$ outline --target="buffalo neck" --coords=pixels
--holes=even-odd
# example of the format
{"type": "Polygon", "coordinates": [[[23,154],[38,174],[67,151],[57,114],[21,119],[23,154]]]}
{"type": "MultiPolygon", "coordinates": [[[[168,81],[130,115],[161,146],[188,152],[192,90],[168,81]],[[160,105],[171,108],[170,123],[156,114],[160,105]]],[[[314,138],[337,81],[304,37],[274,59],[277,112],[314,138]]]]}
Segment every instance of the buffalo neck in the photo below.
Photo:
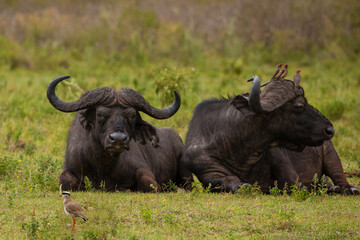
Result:
{"type": "Polygon", "coordinates": [[[231,154],[235,155],[238,161],[245,163],[249,163],[250,157],[255,164],[256,160],[256,156],[261,157],[262,152],[271,146],[275,145],[276,142],[269,130],[269,125],[266,118],[262,115],[253,113],[244,114],[236,109],[231,105],[228,109],[224,109],[227,113],[219,115],[224,117],[222,121],[230,130],[228,134],[223,131],[222,138],[222,144],[228,146],[224,146],[229,152],[231,154]]]}

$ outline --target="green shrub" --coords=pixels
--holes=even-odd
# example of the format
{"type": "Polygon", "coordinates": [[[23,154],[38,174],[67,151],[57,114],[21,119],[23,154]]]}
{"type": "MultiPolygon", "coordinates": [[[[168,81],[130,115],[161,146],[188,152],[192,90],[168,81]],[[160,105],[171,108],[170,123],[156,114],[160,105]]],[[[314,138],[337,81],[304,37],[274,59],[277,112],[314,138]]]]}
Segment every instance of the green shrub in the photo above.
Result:
{"type": "MultiPolygon", "coordinates": [[[[191,70],[183,69],[179,69],[175,67],[170,68],[164,68],[157,71],[153,72],[153,77],[155,80],[155,91],[160,97],[162,105],[167,105],[173,101],[174,97],[174,90],[176,90],[180,93],[185,92],[185,89],[194,78],[196,74],[195,69],[189,69],[191,70]]],[[[181,101],[185,101],[184,97],[181,101]]]]}
{"type": "Polygon", "coordinates": [[[304,201],[310,197],[311,195],[307,188],[305,187],[301,187],[297,184],[290,186],[291,196],[293,196],[296,200],[300,201],[304,201]]]}
{"type": "MultiPolygon", "coordinates": [[[[85,187],[86,191],[95,191],[95,188],[93,184],[90,179],[86,176],[84,178],[85,187]]],[[[103,185],[105,188],[105,183],[103,185]]]]}
{"type": "Polygon", "coordinates": [[[327,177],[324,175],[319,179],[317,174],[316,173],[313,177],[313,182],[311,186],[312,186],[312,194],[320,196],[326,194],[328,190],[327,177]]]}

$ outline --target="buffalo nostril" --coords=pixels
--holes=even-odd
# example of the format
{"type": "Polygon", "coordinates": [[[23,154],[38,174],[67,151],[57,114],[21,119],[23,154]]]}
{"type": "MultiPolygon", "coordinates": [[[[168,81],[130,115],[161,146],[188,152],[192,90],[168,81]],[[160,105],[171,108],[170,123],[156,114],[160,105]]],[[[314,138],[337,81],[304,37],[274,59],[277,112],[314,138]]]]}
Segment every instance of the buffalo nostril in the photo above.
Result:
{"type": "Polygon", "coordinates": [[[108,137],[108,138],[110,142],[114,142],[115,139],[111,136],[111,133],[108,137]]]}
{"type": "Polygon", "coordinates": [[[123,142],[127,141],[128,138],[125,134],[122,139],[123,142]]]}
{"type": "Polygon", "coordinates": [[[116,133],[109,134],[108,138],[111,143],[118,142],[123,142],[127,140],[128,138],[128,136],[127,135],[123,133],[115,132],[116,133]]]}
{"type": "Polygon", "coordinates": [[[331,125],[331,127],[327,127],[325,130],[325,134],[329,136],[329,137],[333,137],[334,135],[334,129],[331,125]]]}

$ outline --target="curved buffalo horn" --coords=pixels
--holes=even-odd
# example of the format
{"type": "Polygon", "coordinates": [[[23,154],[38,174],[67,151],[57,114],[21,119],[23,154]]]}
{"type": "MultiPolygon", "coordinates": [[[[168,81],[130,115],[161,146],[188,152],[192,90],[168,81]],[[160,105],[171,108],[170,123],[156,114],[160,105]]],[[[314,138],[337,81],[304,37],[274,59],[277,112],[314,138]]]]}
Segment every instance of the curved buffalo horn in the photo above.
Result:
{"type": "Polygon", "coordinates": [[[150,105],[150,103],[146,101],[142,95],[138,92],[132,89],[128,88],[122,88],[119,92],[118,97],[120,105],[121,104],[132,107],[139,111],[141,111],[154,118],[159,119],[165,119],[170,117],[176,113],[179,108],[181,104],[181,100],[180,96],[176,90],[174,91],[175,97],[175,99],[173,103],[169,106],[165,108],[161,109],[156,108],[150,105]]]}
{"type": "MultiPolygon", "coordinates": [[[[260,85],[260,88],[266,86],[271,82],[269,81],[267,82],[266,82],[260,85]]],[[[253,81],[255,76],[251,77],[251,78],[246,81],[248,82],[253,81]]]]}
{"type": "Polygon", "coordinates": [[[70,76],[62,76],[53,80],[48,87],[47,92],[47,97],[50,103],[58,110],[65,112],[75,112],[84,109],[92,107],[98,105],[106,105],[112,103],[115,99],[115,92],[112,88],[106,87],[98,88],[90,91],[82,95],[80,99],[74,102],[65,102],[61,100],[57,97],[55,93],[55,89],[58,83],[66,79],[70,78],[70,76]]]}
{"type": "Polygon", "coordinates": [[[261,105],[260,98],[260,78],[257,76],[255,76],[251,79],[253,79],[253,82],[250,93],[249,94],[249,105],[251,110],[256,113],[266,113],[269,111],[264,110],[261,105]]]}

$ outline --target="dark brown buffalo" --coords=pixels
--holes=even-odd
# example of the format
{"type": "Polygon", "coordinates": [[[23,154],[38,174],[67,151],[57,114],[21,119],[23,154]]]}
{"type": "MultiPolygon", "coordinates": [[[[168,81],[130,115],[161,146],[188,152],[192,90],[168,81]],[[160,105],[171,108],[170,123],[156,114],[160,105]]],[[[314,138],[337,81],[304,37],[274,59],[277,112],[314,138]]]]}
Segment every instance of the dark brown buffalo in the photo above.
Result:
{"type": "Polygon", "coordinates": [[[137,92],[129,88],[123,88],[117,91],[107,87],[98,88],[83,94],[81,98],[74,102],[64,102],[55,95],[55,88],[57,84],[70,76],[63,76],[52,81],[48,88],[47,95],[50,102],[56,109],[65,112],[78,112],[70,128],[67,145],[64,168],[59,181],[63,190],[85,190],[85,177],[90,180],[94,187],[110,191],[121,190],[129,190],[149,192],[154,190],[161,190],[161,187],[171,181],[188,189],[193,175],[179,164],[183,149],[183,144],[179,135],[170,127],[157,128],[141,119],[139,111],[157,119],[165,119],[170,117],[178,111],[181,102],[180,97],[175,90],[175,101],[168,108],[158,109],[153,107],[137,92]]]}
{"type": "Polygon", "coordinates": [[[250,94],[242,94],[229,99],[213,99],[202,102],[196,108],[188,130],[183,156],[181,161],[187,168],[193,172],[204,186],[211,185],[213,191],[228,191],[235,192],[241,185],[258,183],[263,192],[268,192],[270,187],[274,185],[274,180],[278,180],[282,184],[287,183],[292,184],[298,181],[308,185],[316,172],[320,176],[326,173],[343,190],[356,191],[345,179],[340,161],[330,140],[334,134],[333,126],[324,116],[308,103],[304,95],[304,90],[299,84],[287,79],[271,80],[264,90],[260,92],[260,79],[255,76],[250,94]]]}
{"type": "Polygon", "coordinates": [[[315,147],[308,146],[301,152],[291,150],[279,147],[271,148],[266,151],[266,158],[271,162],[272,176],[278,183],[280,188],[284,187],[286,184],[290,186],[298,182],[310,189],[313,184],[313,179],[316,174],[319,178],[324,175],[330,177],[334,185],[329,182],[330,192],[338,192],[350,194],[359,194],[359,190],[349,184],[344,174],[343,168],[339,157],[331,140],[326,140],[321,146],[315,147]]]}

